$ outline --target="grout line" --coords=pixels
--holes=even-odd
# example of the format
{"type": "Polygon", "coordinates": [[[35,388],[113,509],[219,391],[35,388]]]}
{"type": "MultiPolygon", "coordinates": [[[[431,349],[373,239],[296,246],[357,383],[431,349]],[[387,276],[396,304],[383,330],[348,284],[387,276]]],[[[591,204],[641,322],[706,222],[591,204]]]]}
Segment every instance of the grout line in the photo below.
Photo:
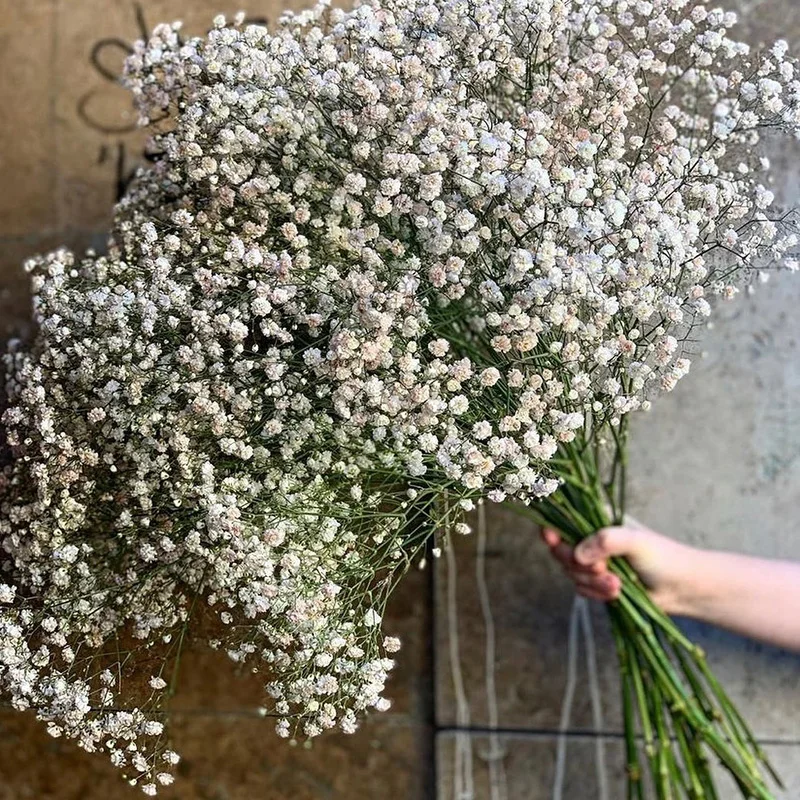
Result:
{"type": "MultiPolygon", "coordinates": [[[[599,684],[595,637],[593,625],[587,599],[583,598],[580,607],[580,615],[584,632],[587,668],[589,678],[590,696],[592,709],[593,727],[598,730],[602,730],[604,726],[602,707],[602,696],[599,684]]],[[[596,741],[595,756],[599,793],[599,800],[608,800],[608,774],[605,756],[604,739],[598,737],[596,741]]]]}
{"type": "MultiPolygon", "coordinates": [[[[217,709],[188,708],[171,710],[164,713],[169,719],[192,718],[227,719],[233,721],[264,721],[267,725],[278,716],[274,714],[265,715],[256,710],[245,709],[217,709]]],[[[387,728],[428,728],[428,726],[418,720],[413,712],[405,713],[384,714],[370,716],[371,721],[378,720],[387,728]]],[[[0,722],[7,719],[20,718],[24,713],[12,708],[5,707],[0,709],[0,722]]],[[[135,710],[130,708],[114,709],[124,711],[135,710]]],[[[365,729],[363,725],[359,730],[365,729]]]]}
{"type": "Polygon", "coordinates": [[[58,135],[56,110],[57,106],[57,66],[59,47],[59,0],[50,0],[50,20],[51,24],[49,48],[49,78],[47,90],[48,118],[48,129],[50,136],[49,166],[50,170],[50,193],[49,216],[57,229],[60,225],[60,207],[59,176],[60,168],[57,144],[58,135]]]}
{"type": "Polygon", "coordinates": [[[439,778],[437,747],[438,724],[437,719],[437,695],[438,679],[437,666],[438,650],[436,646],[438,633],[436,607],[437,603],[436,562],[432,552],[434,544],[432,540],[428,545],[427,574],[427,598],[429,624],[427,625],[428,653],[424,698],[424,718],[430,732],[427,744],[428,759],[425,792],[427,800],[435,800],[438,794],[439,778]]]}
{"type": "Polygon", "coordinates": [[[555,772],[552,795],[553,800],[563,800],[563,787],[566,762],[567,734],[571,721],[577,675],[579,620],[581,605],[584,600],[576,595],[573,602],[570,614],[567,649],[567,676],[564,694],[562,700],[560,720],[556,742],[555,772]]]}
{"type": "Polygon", "coordinates": [[[64,176],[61,162],[63,125],[59,115],[59,101],[62,90],[63,77],[59,70],[59,61],[62,50],[62,30],[63,10],[62,0],[51,0],[53,20],[50,60],[50,84],[48,97],[49,107],[51,139],[51,216],[56,230],[62,230],[66,213],[66,199],[64,193],[64,176]]]}
{"type": "MultiPolygon", "coordinates": [[[[496,734],[511,738],[539,740],[551,740],[561,735],[577,740],[592,740],[599,738],[624,740],[624,733],[617,731],[594,731],[577,729],[560,732],[557,728],[494,728],[474,726],[460,728],[456,726],[436,726],[434,730],[434,738],[458,734],[474,737],[496,734]]],[[[244,709],[177,709],[169,712],[169,717],[191,717],[228,718],[232,720],[262,720],[269,721],[271,717],[264,717],[259,711],[244,709]]],[[[413,714],[394,714],[373,715],[372,719],[379,719],[390,727],[395,725],[399,727],[429,727],[424,723],[415,722],[413,714]]],[[[755,738],[760,745],[784,747],[800,747],[800,739],[773,737],[755,738]]],[[[0,708],[0,719],[22,716],[20,711],[11,708],[0,708]]]]}
{"type": "Polygon", "coordinates": [[[61,161],[62,139],[63,127],[59,118],[58,109],[58,102],[62,87],[62,77],[59,71],[59,60],[62,44],[62,7],[61,0],[53,0],[54,12],[54,37],[52,55],[52,65],[50,107],[51,116],[53,157],[54,161],[53,178],[53,206],[55,223],[57,228],[62,228],[65,216],[64,178],[61,161]]]}
{"type": "MultiPolygon", "coordinates": [[[[479,502],[477,513],[477,549],[475,562],[476,570],[476,579],[485,631],[485,657],[484,661],[486,699],[490,727],[495,730],[499,724],[499,716],[496,683],[496,631],[486,573],[487,527],[485,502],[479,502]]],[[[508,796],[505,763],[505,750],[501,745],[499,736],[493,733],[490,737],[490,752],[487,757],[489,764],[489,779],[491,800],[507,800],[508,796]]]]}
{"type": "MultiPolygon", "coordinates": [[[[597,731],[578,729],[562,731],[557,728],[494,728],[483,726],[460,727],[456,726],[442,726],[437,729],[437,734],[446,735],[466,734],[473,736],[488,736],[492,734],[496,734],[512,738],[543,740],[550,740],[562,736],[578,740],[612,739],[624,741],[625,735],[622,731],[597,731]]],[[[768,737],[762,738],[756,737],[756,741],[761,745],[774,746],[800,747],[800,739],[775,737],[768,737]]]]}
{"type": "Polygon", "coordinates": [[[0,231],[0,244],[5,243],[24,243],[29,242],[34,243],[42,239],[57,236],[65,236],[72,235],[88,237],[108,236],[108,228],[94,227],[73,226],[57,227],[43,227],[31,232],[21,233],[11,233],[5,234],[0,231]]]}
{"type": "Polygon", "coordinates": [[[593,740],[597,738],[607,738],[624,740],[624,733],[615,731],[563,730],[556,728],[527,728],[523,729],[513,728],[494,728],[478,726],[473,726],[465,728],[460,728],[456,726],[445,726],[438,728],[437,733],[443,735],[467,734],[474,736],[487,736],[494,733],[498,735],[510,738],[537,739],[557,739],[561,737],[572,739],[586,739],[593,740]]]}
{"type": "MultiPolygon", "coordinates": [[[[446,543],[445,552],[447,568],[446,587],[448,639],[449,649],[449,664],[456,702],[457,723],[464,728],[469,727],[471,720],[471,711],[463,677],[459,636],[459,625],[457,587],[458,568],[451,540],[446,543]]],[[[456,734],[454,774],[454,788],[455,800],[474,800],[472,737],[456,734]]],[[[448,496],[446,490],[444,497],[446,517],[448,512],[448,496]]]]}

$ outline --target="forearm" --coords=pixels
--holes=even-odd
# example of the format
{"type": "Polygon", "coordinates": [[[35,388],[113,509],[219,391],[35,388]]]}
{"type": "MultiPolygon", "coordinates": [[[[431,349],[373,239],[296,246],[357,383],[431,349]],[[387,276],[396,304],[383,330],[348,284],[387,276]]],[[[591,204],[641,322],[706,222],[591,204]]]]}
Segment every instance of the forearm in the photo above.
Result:
{"type": "Polygon", "coordinates": [[[777,561],[723,552],[692,549],[683,590],[677,595],[672,613],[702,620],[725,628],[734,632],[792,650],[800,651],[800,563],[777,561]]]}

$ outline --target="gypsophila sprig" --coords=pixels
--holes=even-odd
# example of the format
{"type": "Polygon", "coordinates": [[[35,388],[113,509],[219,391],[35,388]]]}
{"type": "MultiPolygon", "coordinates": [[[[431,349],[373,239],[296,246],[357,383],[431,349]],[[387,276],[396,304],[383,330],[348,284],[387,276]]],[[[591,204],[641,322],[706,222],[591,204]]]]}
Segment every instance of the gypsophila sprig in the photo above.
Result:
{"type": "MultiPolygon", "coordinates": [[[[577,539],[623,514],[626,416],[676,384],[690,370],[687,343],[719,298],[730,298],[754,276],[778,265],[796,268],[794,218],[774,208],[763,131],[800,132],[800,82],[785,42],[757,54],[730,35],[736,15],[686,0],[385,0],[285,14],[274,31],[218,17],[206,37],[183,38],[179,24],[161,26],[130,55],[125,72],[143,123],[152,127],[155,163],[140,172],[116,211],[107,254],[78,257],[64,250],[30,261],[38,334],[31,343],[12,343],[6,356],[4,435],[12,459],[0,482],[3,564],[0,589],[0,684],[15,708],[35,708],[53,734],[72,737],[88,750],[101,750],[149,795],[170,782],[175,763],[161,719],[181,650],[198,603],[216,613],[221,631],[210,644],[263,672],[280,736],[314,736],[331,727],[353,732],[363,711],[389,707],[383,689],[400,641],[380,631],[386,602],[399,576],[424,553],[433,530],[469,532],[461,517],[479,502],[513,500],[577,539]],[[134,706],[121,667],[156,645],[165,652],[134,706]],[[614,443],[610,480],[601,479],[603,445],[614,443]]],[[[709,784],[699,754],[710,747],[749,796],[769,798],[742,721],[722,693],[697,694],[708,675],[700,654],[654,606],[624,563],[626,593],[615,622],[628,689],[653,689],[638,711],[642,726],[667,707],[684,758],[665,745],[653,767],[660,798],[709,784]]],[[[630,718],[628,759],[632,785],[643,792],[630,718]]]]}

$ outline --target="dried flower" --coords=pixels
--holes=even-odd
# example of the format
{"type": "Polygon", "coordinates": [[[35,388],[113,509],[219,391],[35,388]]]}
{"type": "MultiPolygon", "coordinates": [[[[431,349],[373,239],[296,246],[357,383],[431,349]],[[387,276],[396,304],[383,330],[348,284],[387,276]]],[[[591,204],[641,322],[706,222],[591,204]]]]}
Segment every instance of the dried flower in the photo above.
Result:
{"type": "Polygon", "coordinates": [[[64,249],[29,262],[39,334],[30,345],[12,344],[5,358],[9,406],[2,419],[14,461],[0,476],[0,537],[5,560],[0,599],[0,685],[16,708],[34,707],[53,731],[108,754],[148,795],[171,779],[161,766],[177,763],[157,718],[167,680],[151,678],[152,697],[128,711],[114,710],[127,691],[114,670],[93,670],[93,653],[121,631],[175,655],[195,601],[204,599],[226,625],[214,646],[270,672],[280,736],[315,735],[335,725],[352,733],[363,710],[388,708],[383,689],[399,641],[379,631],[386,600],[397,573],[418,562],[433,527],[462,531],[461,515],[483,497],[534,502],[559,488],[556,452],[579,436],[610,429],[689,372],[684,343],[693,327],[753,273],[780,262],[797,243],[787,218],[770,214],[774,199],[758,145],[761,128],[800,131],[800,82],[783,43],[758,57],[728,35],[734,17],[680,0],[529,0],[370,0],[344,12],[324,2],[305,12],[285,14],[274,31],[218,16],[206,37],[182,39],[177,25],[160,25],[128,60],[127,76],[144,124],[170,114],[172,125],[152,127],[159,158],[139,175],[116,211],[107,255],[78,258],[64,249]]]}

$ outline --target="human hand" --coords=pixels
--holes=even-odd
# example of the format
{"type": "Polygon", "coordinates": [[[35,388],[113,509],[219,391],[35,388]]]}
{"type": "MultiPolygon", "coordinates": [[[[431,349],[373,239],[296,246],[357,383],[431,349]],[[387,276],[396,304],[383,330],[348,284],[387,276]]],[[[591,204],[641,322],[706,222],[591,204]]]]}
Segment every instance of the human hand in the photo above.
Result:
{"type": "Polygon", "coordinates": [[[609,571],[609,559],[613,557],[625,557],[632,565],[657,605],[670,614],[683,614],[693,564],[692,555],[694,549],[634,523],[623,526],[604,528],[581,542],[574,548],[561,540],[560,534],[556,530],[546,528],[542,530],[542,537],[554,558],[561,564],[568,577],[574,582],[578,593],[588,598],[601,601],[612,601],[620,595],[621,578],[609,571]]]}

